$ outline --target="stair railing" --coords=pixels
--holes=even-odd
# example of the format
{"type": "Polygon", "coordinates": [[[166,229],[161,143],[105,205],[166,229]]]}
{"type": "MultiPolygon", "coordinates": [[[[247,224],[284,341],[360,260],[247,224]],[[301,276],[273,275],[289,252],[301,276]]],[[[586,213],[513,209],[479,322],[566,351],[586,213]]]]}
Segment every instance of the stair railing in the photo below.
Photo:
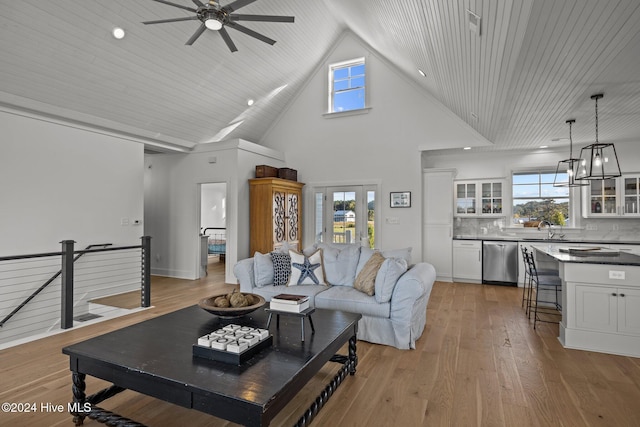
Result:
{"type": "Polygon", "coordinates": [[[74,240],[61,241],[63,252],[56,252],[0,257],[0,261],[8,261],[43,257],[62,256],[62,268],[29,296],[0,322],[1,327],[56,279],[61,276],[61,329],[67,329],[73,327],[73,264],[84,255],[88,253],[133,249],[142,249],[141,272],[141,307],[150,307],[150,242],[151,236],[142,236],[142,245],[117,247],[110,248],[111,243],[89,245],[84,250],[74,251],[74,240]]]}

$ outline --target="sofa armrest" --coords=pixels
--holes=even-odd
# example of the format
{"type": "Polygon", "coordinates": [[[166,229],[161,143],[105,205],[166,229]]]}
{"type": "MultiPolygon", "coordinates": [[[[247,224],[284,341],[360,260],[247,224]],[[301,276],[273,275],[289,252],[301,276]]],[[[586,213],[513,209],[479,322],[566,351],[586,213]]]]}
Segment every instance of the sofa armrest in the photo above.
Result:
{"type": "Polygon", "coordinates": [[[253,258],[249,258],[238,261],[240,262],[236,263],[233,269],[234,274],[238,280],[240,285],[240,292],[253,293],[253,288],[255,287],[254,272],[254,265],[253,258]]]}
{"type": "Polygon", "coordinates": [[[403,321],[410,322],[413,314],[415,304],[418,303],[421,310],[426,307],[436,276],[435,269],[431,264],[425,263],[417,263],[397,280],[391,299],[390,316],[393,321],[403,321]]]}

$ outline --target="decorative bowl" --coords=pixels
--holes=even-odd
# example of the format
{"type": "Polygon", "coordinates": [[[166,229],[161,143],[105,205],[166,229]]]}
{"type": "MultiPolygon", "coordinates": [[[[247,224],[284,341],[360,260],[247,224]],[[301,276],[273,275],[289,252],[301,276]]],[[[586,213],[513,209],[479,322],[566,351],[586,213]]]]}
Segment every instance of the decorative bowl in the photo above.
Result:
{"type": "MultiPolygon", "coordinates": [[[[262,296],[255,294],[250,294],[259,299],[258,303],[249,306],[241,307],[218,307],[214,305],[214,300],[219,297],[227,295],[229,293],[223,293],[208,297],[199,301],[198,306],[212,314],[222,317],[229,318],[240,317],[250,313],[265,305],[266,301],[262,296]]],[[[242,293],[246,295],[249,293],[242,293]]]]}

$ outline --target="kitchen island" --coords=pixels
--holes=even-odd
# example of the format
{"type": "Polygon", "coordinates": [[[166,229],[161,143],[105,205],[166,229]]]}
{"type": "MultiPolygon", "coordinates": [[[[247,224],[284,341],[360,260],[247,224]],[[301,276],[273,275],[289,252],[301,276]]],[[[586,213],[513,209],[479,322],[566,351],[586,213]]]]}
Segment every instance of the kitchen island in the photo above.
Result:
{"type": "Polygon", "coordinates": [[[562,319],[559,326],[559,339],[564,347],[606,353],[640,357],[640,256],[622,251],[607,249],[535,244],[530,246],[537,252],[547,255],[559,263],[559,273],[562,280],[562,319]]]}

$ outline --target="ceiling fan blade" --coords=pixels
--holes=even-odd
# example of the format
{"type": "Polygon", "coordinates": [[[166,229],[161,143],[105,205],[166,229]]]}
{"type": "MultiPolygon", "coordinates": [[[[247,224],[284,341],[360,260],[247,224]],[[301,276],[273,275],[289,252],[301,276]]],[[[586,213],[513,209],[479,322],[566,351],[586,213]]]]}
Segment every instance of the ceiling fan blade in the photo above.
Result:
{"type": "Polygon", "coordinates": [[[254,21],[275,22],[279,22],[294,23],[294,16],[287,16],[265,15],[257,15],[237,14],[229,15],[229,19],[233,21],[254,21]]]}
{"type": "Polygon", "coordinates": [[[229,21],[228,25],[229,27],[244,33],[268,44],[272,45],[276,43],[276,41],[267,37],[248,28],[234,22],[229,21]]]}
{"type": "Polygon", "coordinates": [[[196,13],[197,11],[196,9],[189,7],[188,7],[174,3],[164,0],[152,0],[154,1],[168,5],[196,13]]]}
{"type": "Polygon", "coordinates": [[[231,38],[225,28],[224,27],[219,30],[218,31],[223,39],[230,50],[232,52],[236,52],[237,48],[231,39],[231,38]]]}
{"type": "Polygon", "coordinates": [[[257,0],[235,0],[235,1],[223,7],[223,9],[230,13],[256,1],[257,0]]]}
{"type": "Polygon", "coordinates": [[[192,45],[202,34],[206,29],[206,27],[204,23],[201,24],[201,25],[186,43],[186,45],[192,45]]]}
{"type": "Polygon", "coordinates": [[[195,5],[199,7],[203,7],[205,6],[201,1],[197,0],[192,0],[192,1],[195,5]]]}
{"type": "Polygon", "coordinates": [[[193,17],[176,18],[159,20],[141,22],[146,25],[151,24],[167,23],[172,22],[187,21],[192,20],[196,20],[199,18],[196,16],[191,16],[193,17]]]}

